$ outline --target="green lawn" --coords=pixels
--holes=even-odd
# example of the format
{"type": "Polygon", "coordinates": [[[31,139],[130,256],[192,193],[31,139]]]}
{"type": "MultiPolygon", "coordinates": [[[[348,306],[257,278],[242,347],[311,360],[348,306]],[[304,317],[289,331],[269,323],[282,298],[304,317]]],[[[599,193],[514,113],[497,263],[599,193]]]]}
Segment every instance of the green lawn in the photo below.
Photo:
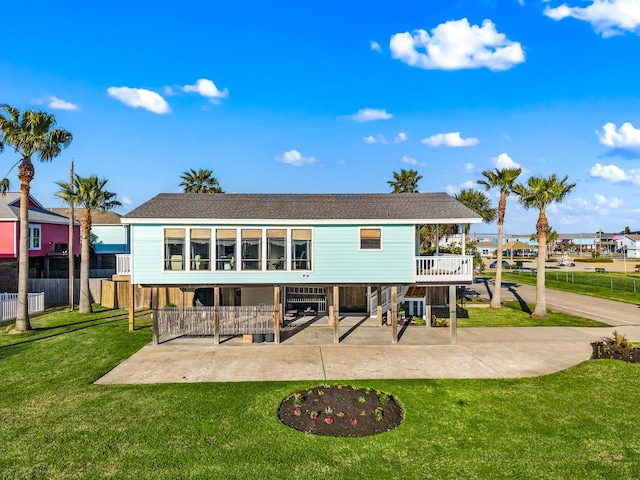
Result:
{"type": "Polygon", "coordinates": [[[468,319],[463,314],[458,317],[457,325],[460,327],[518,327],[541,326],[561,326],[584,327],[605,327],[609,325],[594,320],[573,316],[558,312],[548,311],[548,316],[545,318],[531,318],[530,315],[534,309],[534,305],[522,305],[515,301],[509,301],[504,303],[503,307],[499,309],[480,308],[469,306],[465,309],[468,314],[468,319]]]}
{"type": "MultiPolygon", "coordinates": [[[[565,270],[552,270],[546,272],[545,284],[546,288],[570,292],[629,303],[640,303],[640,274],[627,274],[614,272],[600,273],[565,270]]],[[[515,282],[531,285],[536,285],[536,272],[529,271],[513,272],[503,269],[502,281],[515,282]]],[[[495,272],[485,272],[486,275],[495,277],[495,272]]]]}
{"type": "Polygon", "coordinates": [[[406,408],[406,419],[398,429],[377,436],[360,438],[313,437],[287,428],[278,421],[276,411],[282,398],[317,382],[279,382],[126,386],[98,386],[91,383],[151,340],[148,327],[129,334],[126,317],[110,310],[91,315],[60,313],[33,318],[37,330],[29,335],[0,333],[0,478],[134,478],[138,479],[213,478],[235,479],[257,478],[514,479],[636,479],[640,470],[640,438],[635,430],[640,412],[640,366],[614,361],[589,361],[569,370],[547,377],[507,380],[356,381],[353,385],[374,387],[396,395],[406,408]]]}

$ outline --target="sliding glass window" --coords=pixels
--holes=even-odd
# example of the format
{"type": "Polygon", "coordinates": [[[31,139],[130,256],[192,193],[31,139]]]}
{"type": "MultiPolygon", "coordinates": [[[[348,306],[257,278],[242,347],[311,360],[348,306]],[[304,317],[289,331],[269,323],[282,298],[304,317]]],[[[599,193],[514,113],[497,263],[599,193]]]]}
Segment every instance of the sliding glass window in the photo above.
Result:
{"type": "Polygon", "coordinates": [[[267,269],[272,270],[286,270],[287,266],[286,257],[287,259],[286,244],[286,229],[267,229],[267,269]]]}
{"type": "Polygon", "coordinates": [[[262,229],[243,229],[241,232],[241,248],[242,270],[261,270],[262,246],[262,229]]]}
{"type": "Polygon", "coordinates": [[[291,232],[292,256],[292,270],[311,270],[311,229],[292,229],[291,232]]]}
{"type": "Polygon", "coordinates": [[[236,229],[218,229],[216,232],[216,270],[226,270],[231,271],[236,269],[236,262],[237,254],[236,250],[237,244],[237,233],[236,229]]]}
{"type": "Polygon", "coordinates": [[[164,270],[175,270],[177,271],[185,269],[185,228],[176,228],[174,229],[165,229],[164,240],[164,270]]]}
{"type": "Polygon", "coordinates": [[[191,246],[190,250],[191,270],[210,270],[211,234],[211,229],[190,229],[190,242],[191,246]]]}

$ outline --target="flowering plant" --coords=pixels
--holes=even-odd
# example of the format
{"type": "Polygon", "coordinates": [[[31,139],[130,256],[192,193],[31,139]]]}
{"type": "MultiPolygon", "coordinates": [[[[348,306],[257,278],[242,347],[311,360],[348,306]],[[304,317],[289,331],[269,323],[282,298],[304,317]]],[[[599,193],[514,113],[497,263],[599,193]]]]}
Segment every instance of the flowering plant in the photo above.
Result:
{"type": "Polygon", "coordinates": [[[324,421],[325,423],[330,425],[331,424],[334,422],[333,418],[329,417],[325,418],[324,421]]]}
{"type": "Polygon", "coordinates": [[[337,416],[341,418],[345,416],[345,413],[343,411],[339,411],[337,414],[337,416]]]}
{"type": "Polygon", "coordinates": [[[296,416],[300,416],[301,414],[301,409],[299,408],[295,408],[294,411],[294,415],[296,416]]]}
{"type": "Polygon", "coordinates": [[[319,411],[312,411],[310,414],[310,418],[315,419],[317,419],[319,415],[319,411]]]}
{"type": "Polygon", "coordinates": [[[351,426],[355,426],[358,422],[359,421],[355,418],[351,418],[349,421],[349,423],[351,426]]]}

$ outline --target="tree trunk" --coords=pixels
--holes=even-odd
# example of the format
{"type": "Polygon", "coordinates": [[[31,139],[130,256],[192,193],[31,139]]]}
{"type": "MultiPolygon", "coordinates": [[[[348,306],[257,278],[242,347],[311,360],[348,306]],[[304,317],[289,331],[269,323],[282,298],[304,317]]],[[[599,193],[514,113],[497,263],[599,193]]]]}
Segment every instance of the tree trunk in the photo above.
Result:
{"type": "Polygon", "coordinates": [[[15,331],[27,331],[32,329],[29,318],[28,307],[28,273],[29,265],[29,221],[28,214],[30,183],[34,176],[34,167],[29,157],[24,157],[18,169],[18,176],[21,182],[20,219],[19,248],[18,302],[17,309],[17,316],[15,326],[15,331]]]}
{"type": "Polygon", "coordinates": [[[498,211],[498,238],[497,240],[498,244],[496,264],[496,275],[493,295],[490,304],[490,308],[501,308],[501,292],[502,266],[503,252],[502,245],[504,225],[504,218],[506,207],[506,192],[501,192],[498,211]]]}
{"type": "Polygon", "coordinates": [[[89,208],[85,208],[81,222],[81,229],[82,233],[81,244],[81,257],[80,280],[80,288],[79,311],[81,313],[92,313],[92,308],[90,295],[89,282],[90,254],[91,213],[89,208]]]}
{"type": "Polygon", "coordinates": [[[548,224],[545,212],[541,210],[536,226],[538,234],[537,274],[536,289],[536,302],[534,310],[531,316],[533,318],[547,318],[546,301],[545,278],[545,269],[546,251],[548,224]]]}

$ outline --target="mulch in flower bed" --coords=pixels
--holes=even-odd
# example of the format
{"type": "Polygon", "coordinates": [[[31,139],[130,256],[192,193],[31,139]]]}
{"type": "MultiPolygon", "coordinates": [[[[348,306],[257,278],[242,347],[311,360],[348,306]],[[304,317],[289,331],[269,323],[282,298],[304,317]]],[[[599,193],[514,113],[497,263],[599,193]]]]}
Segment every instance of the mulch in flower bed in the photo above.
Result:
{"type": "Polygon", "coordinates": [[[286,398],[281,404],[278,411],[279,419],[286,425],[302,432],[320,435],[340,437],[358,437],[376,434],[390,430],[398,426],[404,418],[404,412],[396,397],[374,389],[338,385],[336,386],[319,386],[297,392],[286,398]]]}
{"type": "Polygon", "coordinates": [[[640,363],[640,347],[630,342],[623,336],[614,331],[612,337],[604,337],[601,341],[593,342],[591,343],[593,351],[591,359],[617,359],[632,363],[640,363]]]}

